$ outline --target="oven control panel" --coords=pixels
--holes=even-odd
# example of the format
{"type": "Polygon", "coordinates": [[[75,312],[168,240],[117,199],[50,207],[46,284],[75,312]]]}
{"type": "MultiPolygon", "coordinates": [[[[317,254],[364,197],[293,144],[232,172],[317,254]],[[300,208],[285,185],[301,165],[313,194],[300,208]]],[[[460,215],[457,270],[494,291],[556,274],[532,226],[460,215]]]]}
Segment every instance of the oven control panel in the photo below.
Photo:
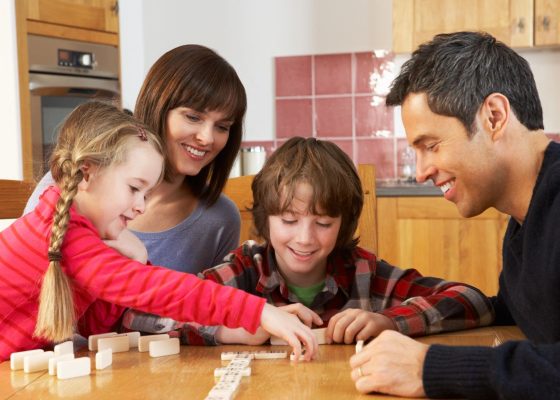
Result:
{"type": "Polygon", "coordinates": [[[94,54],[90,52],[83,52],[71,50],[58,49],[58,66],[85,68],[92,69],[94,65],[94,54]]]}

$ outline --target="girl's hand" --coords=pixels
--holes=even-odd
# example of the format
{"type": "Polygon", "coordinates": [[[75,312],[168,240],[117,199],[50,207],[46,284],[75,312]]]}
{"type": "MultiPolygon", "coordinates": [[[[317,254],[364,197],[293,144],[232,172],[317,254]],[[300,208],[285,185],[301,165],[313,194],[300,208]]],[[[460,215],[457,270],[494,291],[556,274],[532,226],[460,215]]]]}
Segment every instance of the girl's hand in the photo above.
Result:
{"type": "Polygon", "coordinates": [[[144,245],[139,238],[127,229],[124,229],[119,235],[116,240],[104,240],[105,244],[121,253],[122,255],[140,262],[144,264],[148,261],[148,254],[146,249],[144,245]]]}
{"type": "Polygon", "coordinates": [[[306,349],[304,357],[308,362],[312,359],[318,351],[318,344],[316,339],[310,328],[304,325],[297,316],[281,310],[267,303],[264,306],[261,317],[261,324],[262,328],[272,335],[279,337],[286,341],[292,347],[295,354],[295,359],[298,360],[302,352],[301,344],[303,343],[306,349]]]}
{"type": "Polygon", "coordinates": [[[329,322],[326,333],[327,343],[333,343],[331,342],[350,344],[358,340],[365,340],[378,335],[385,330],[397,330],[391,319],[379,313],[374,313],[359,309],[347,309],[334,315],[329,322]]]}
{"type": "Polygon", "coordinates": [[[270,338],[270,334],[261,327],[259,327],[257,331],[254,335],[242,328],[229,328],[224,326],[220,326],[215,333],[215,337],[218,342],[224,344],[234,344],[257,345],[261,345],[265,343],[270,338]]]}
{"type": "Polygon", "coordinates": [[[283,306],[277,307],[282,310],[295,315],[306,325],[311,328],[314,323],[317,327],[323,325],[323,321],[319,315],[307,307],[300,303],[296,303],[283,306]]]}

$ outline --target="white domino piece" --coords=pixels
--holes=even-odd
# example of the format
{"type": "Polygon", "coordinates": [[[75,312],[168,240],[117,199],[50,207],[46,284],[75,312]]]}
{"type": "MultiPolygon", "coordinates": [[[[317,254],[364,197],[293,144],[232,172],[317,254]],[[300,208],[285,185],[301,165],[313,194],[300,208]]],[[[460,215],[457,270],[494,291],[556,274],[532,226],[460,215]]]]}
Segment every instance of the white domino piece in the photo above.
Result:
{"type": "Polygon", "coordinates": [[[112,353],[113,355],[112,349],[108,348],[108,349],[101,350],[96,353],[95,362],[95,366],[96,370],[100,370],[104,369],[112,364],[112,353]]]}
{"type": "Polygon", "coordinates": [[[179,338],[172,338],[164,340],[152,341],[149,344],[149,355],[152,357],[159,357],[173,355],[180,353],[180,343],[179,338]]]}
{"type": "Polygon", "coordinates": [[[97,345],[99,351],[105,350],[107,349],[111,349],[113,353],[129,351],[130,347],[129,343],[129,339],[127,335],[123,334],[124,335],[117,335],[110,337],[103,338],[99,338],[97,345]]]}
{"type": "Polygon", "coordinates": [[[210,390],[209,395],[214,396],[230,396],[225,398],[233,399],[235,396],[239,388],[239,384],[237,384],[226,382],[219,382],[210,390]]]}
{"type": "Polygon", "coordinates": [[[24,357],[35,354],[43,353],[45,351],[42,349],[34,349],[36,350],[31,350],[11,353],[10,358],[10,364],[11,370],[19,370],[23,369],[24,357]]]}
{"type": "Polygon", "coordinates": [[[65,342],[64,342],[54,346],[54,352],[55,356],[60,356],[65,354],[69,354],[74,352],[73,343],[72,341],[67,341],[65,342]]]}
{"type": "Polygon", "coordinates": [[[357,353],[358,353],[362,351],[364,344],[364,340],[359,340],[356,342],[355,351],[357,353]]]}
{"type": "Polygon", "coordinates": [[[89,375],[91,372],[91,362],[89,357],[82,357],[71,360],[58,361],[57,366],[57,379],[67,379],[89,375]]]}
{"type": "Polygon", "coordinates": [[[48,351],[46,352],[38,353],[25,356],[23,360],[23,368],[25,373],[30,373],[44,370],[48,370],[49,359],[55,356],[53,351],[48,351]]]}
{"type": "Polygon", "coordinates": [[[56,375],[57,373],[57,366],[58,362],[68,360],[74,359],[74,354],[72,353],[68,353],[61,355],[50,358],[48,362],[48,371],[49,375],[56,375]]]}
{"type": "Polygon", "coordinates": [[[149,343],[152,341],[165,340],[169,339],[169,335],[167,334],[156,334],[158,335],[154,335],[140,336],[138,340],[138,351],[141,352],[145,352],[149,351],[149,343]]]}
{"type": "Polygon", "coordinates": [[[242,379],[242,375],[238,373],[235,373],[229,372],[218,378],[214,378],[220,383],[228,383],[236,385],[240,384],[242,379]]]}
{"type": "Polygon", "coordinates": [[[126,332],[125,334],[128,336],[129,340],[129,346],[130,348],[134,348],[138,347],[138,343],[140,336],[140,332],[136,331],[132,331],[134,332],[126,332]]]}
{"type": "Polygon", "coordinates": [[[235,359],[231,360],[227,366],[228,367],[232,367],[243,368],[248,367],[251,365],[252,359],[248,358],[233,358],[235,359]]]}
{"type": "Polygon", "coordinates": [[[228,361],[232,360],[236,358],[245,358],[254,359],[254,352],[245,351],[243,352],[222,352],[221,355],[221,360],[224,361],[228,361]]]}
{"type": "MultiPolygon", "coordinates": [[[[305,360],[305,348],[304,348],[301,353],[301,354],[298,359],[298,361],[302,361],[305,360]]],[[[290,359],[291,361],[295,361],[296,360],[296,356],[294,352],[293,351],[290,355],[290,359]]]]}
{"type": "Polygon", "coordinates": [[[287,351],[256,351],[258,352],[254,352],[254,358],[257,359],[280,359],[287,358],[287,351]]]}
{"type": "Polygon", "coordinates": [[[230,368],[229,366],[227,367],[216,368],[214,371],[214,376],[217,377],[221,377],[225,375],[226,373],[230,372],[237,373],[242,376],[246,377],[251,376],[251,367],[238,367],[230,368]]]}
{"type": "Polygon", "coordinates": [[[97,351],[98,349],[98,339],[117,335],[117,333],[115,332],[109,332],[109,333],[90,335],[88,338],[88,349],[91,351],[97,351]]]}
{"type": "Polygon", "coordinates": [[[316,329],[312,329],[312,332],[315,336],[319,345],[322,345],[327,344],[326,335],[327,328],[318,328],[316,329]]]}

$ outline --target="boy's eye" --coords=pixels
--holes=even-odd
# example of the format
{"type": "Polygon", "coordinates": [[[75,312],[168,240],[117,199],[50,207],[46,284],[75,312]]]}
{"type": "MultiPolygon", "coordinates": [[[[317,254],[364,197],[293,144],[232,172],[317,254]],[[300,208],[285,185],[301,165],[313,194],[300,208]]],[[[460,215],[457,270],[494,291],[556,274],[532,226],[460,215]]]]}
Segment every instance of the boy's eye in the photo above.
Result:
{"type": "Polygon", "coordinates": [[[426,146],[426,150],[431,152],[432,151],[438,150],[437,149],[438,143],[431,143],[427,145],[426,146]]]}
{"type": "Polygon", "coordinates": [[[298,221],[294,219],[290,219],[282,218],[282,222],[285,224],[290,225],[294,224],[298,221]]]}
{"type": "Polygon", "coordinates": [[[332,223],[318,222],[317,221],[317,225],[324,228],[328,228],[332,226],[332,223]]]}

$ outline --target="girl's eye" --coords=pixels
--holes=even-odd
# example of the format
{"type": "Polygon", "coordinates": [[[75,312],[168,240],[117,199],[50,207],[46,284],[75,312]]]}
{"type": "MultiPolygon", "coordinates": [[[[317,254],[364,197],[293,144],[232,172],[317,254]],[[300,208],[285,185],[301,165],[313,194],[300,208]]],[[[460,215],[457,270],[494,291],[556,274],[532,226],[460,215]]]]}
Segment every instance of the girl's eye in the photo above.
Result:
{"type": "Polygon", "coordinates": [[[129,185],[129,187],[132,193],[135,193],[139,191],[139,188],[135,187],[131,185],[129,185]]]}
{"type": "Polygon", "coordinates": [[[298,221],[296,220],[282,219],[282,222],[287,225],[292,225],[296,223],[298,221]]]}
{"type": "Polygon", "coordinates": [[[221,125],[217,127],[219,128],[218,129],[223,132],[226,133],[230,131],[230,126],[221,125]]]}
{"type": "Polygon", "coordinates": [[[317,225],[323,228],[328,228],[332,226],[332,223],[327,223],[317,222],[317,225]]]}

